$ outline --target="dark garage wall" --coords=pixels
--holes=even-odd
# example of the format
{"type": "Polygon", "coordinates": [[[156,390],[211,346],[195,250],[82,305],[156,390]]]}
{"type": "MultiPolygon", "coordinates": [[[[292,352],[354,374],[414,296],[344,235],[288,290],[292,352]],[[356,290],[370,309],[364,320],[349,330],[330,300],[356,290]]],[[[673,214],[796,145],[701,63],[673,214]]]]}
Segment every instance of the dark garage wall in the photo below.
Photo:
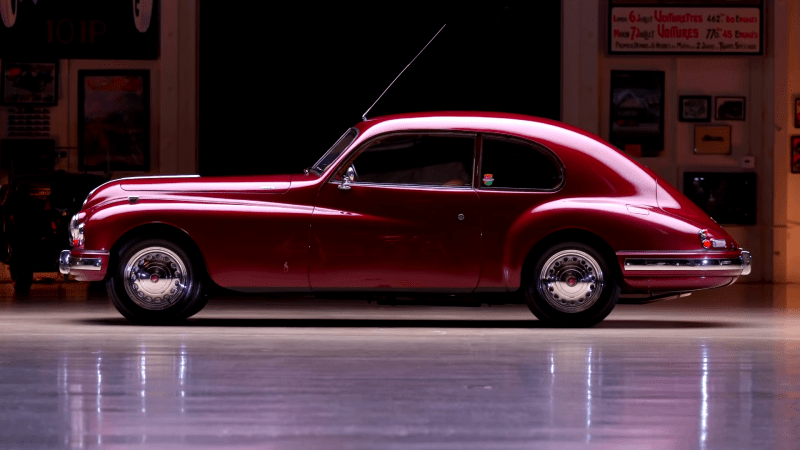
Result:
{"type": "Polygon", "coordinates": [[[270,7],[257,2],[220,3],[205,1],[200,4],[200,123],[199,164],[202,175],[222,175],[297,172],[312,164],[348,127],[358,122],[362,113],[446,21],[449,25],[376,106],[369,116],[402,112],[461,109],[515,112],[558,119],[560,115],[560,4],[558,0],[505,5],[447,6],[428,8],[377,5],[341,8],[309,6],[270,7]]]}

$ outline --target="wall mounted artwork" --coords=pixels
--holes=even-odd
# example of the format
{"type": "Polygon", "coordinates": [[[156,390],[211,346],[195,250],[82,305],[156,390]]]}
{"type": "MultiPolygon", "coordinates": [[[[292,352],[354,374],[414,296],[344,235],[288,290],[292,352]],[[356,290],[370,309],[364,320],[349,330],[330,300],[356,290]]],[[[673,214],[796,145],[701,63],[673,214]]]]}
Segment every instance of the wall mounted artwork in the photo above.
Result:
{"type": "Polygon", "coordinates": [[[726,155],[731,153],[731,127],[726,125],[721,126],[695,125],[694,153],[701,155],[726,155]]]}
{"type": "Polygon", "coordinates": [[[0,82],[0,104],[9,105],[52,106],[57,105],[58,97],[58,62],[26,63],[7,62],[4,60],[2,66],[2,78],[0,82]]]}
{"type": "Polygon", "coordinates": [[[679,97],[679,120],[685,122],[709,122],[711,118],[711,96],[704,96],[688,95],[679,97]]]}
{"type": "Polygon", "coordinates": [[[611,71],[610,139],[611,143],[632,156],[658,156],[664,148],[664,122],[663,118],[664,102],[664,71],[611,71]]]}
{"type": "Polygon", "coordinates": [[[78,75],[79,130],[78,135],[79,170],[108,171],[147,171],[150,167],[150,75],[148,70],[79,70],[78,75]]]}

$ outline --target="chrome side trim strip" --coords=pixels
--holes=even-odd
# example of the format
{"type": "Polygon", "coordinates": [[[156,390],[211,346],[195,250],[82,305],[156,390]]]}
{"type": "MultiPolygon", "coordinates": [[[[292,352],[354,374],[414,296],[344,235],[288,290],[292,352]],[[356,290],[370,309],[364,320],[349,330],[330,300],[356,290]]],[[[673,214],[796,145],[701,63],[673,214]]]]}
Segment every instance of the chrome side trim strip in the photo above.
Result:
{"type": "Polygon", "coordinates": [[[741,270],[747,268],[749,274],[749,264],[745,265],[743,258],[712,259],[708,258],[700,259],[668,258],[655,258],[651,259],[637,258],[631,258],[625,259],[624,265],[624,269],[628,271],[720,271],[741,270]]]}

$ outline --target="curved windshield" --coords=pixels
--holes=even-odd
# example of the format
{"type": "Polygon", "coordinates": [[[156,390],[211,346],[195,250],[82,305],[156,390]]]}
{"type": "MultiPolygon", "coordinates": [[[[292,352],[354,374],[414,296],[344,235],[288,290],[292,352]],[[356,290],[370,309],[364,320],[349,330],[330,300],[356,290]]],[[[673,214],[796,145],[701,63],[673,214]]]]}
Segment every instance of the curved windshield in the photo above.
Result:
{"type": "Polygon", "coordinates": [[[358,133],[358,130],[354,128],[350,128],[338,141],[322,156],[322,158],[315,163],[311,170],[317,173],[321,173],[345,150],[346,150],[355,139],[358,133]]]}

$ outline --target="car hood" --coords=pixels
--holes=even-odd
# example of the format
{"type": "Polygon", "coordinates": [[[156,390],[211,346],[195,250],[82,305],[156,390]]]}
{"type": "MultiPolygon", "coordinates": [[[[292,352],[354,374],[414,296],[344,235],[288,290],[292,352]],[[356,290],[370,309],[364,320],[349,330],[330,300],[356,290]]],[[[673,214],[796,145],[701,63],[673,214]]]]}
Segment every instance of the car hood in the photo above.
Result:
{"type": "Polygon", "coordinates": [[[209,193],[213,192],[260,193],[281,194],[289,191],[292,175],[273,175],[265,176],[260,176],[218,177],[201,177],[197,176],[181,177],[177,176],[165,177],[152,177],[130,178],[118,180],[120,188],[125,191],[136,192],[146,191],[171,192],[205,192],[209,193]]]}

